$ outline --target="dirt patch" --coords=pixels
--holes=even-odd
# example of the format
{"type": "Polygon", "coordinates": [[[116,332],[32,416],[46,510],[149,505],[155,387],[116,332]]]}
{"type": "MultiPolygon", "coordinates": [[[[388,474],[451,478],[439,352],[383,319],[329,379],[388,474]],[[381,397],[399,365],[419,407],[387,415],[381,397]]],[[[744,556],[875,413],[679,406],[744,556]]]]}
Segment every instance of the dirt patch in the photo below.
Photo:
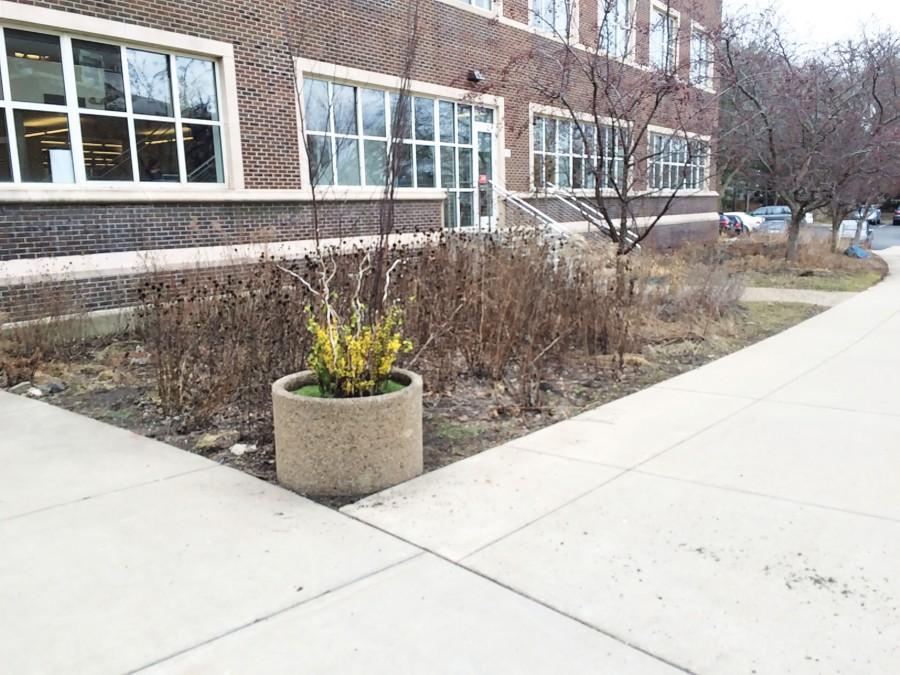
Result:
{"type": "MultiPolygon", "coordinates": [[[[611,356],[584,357],[570,362],[541,383],[543,404],[538,408],[521,408],[508,389],[515,383],[490,383],[474,378],[459,379],[453,387],[438,394],[426,394],[424,401],[424,431],[425,471],[431,471],[608,402],[630,394],[738,350],[815,315],[822,309],[809,305],[786,303],[747,303],[704,328],[706,337],[690,334],[681,339],[667,339],[647,346],[640,355],[627,355],[621,370],[611,356]]],[[[274,447],[270,441],[230,434],[230,440],[240,442],[239,448],[223,447],[200,451],[196,446],[205,434],[241,430],[241,417],[236,411],[217,414],[202,428],[187,425],[180,417],[164,415],[156,393],[155,372],[141,342],[129,341],[85,343],[79,353],[43,364],[38,375],[59,378],[67,385],[63,391],[45,395],[48,402],[207,457],[271,482],[275,480],[274,447]]],[[[316,499],[337,508],[363,496],[349,495],[345,497],[316,499]]]]}

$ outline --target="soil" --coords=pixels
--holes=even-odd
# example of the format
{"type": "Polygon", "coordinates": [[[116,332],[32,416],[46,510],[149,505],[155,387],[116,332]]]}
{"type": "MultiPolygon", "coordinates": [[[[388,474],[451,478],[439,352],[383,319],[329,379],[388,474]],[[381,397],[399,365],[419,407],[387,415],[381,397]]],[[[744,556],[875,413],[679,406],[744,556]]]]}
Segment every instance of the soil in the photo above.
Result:
{"type": "MultiPolygon", "coordinates": [[[[542,384],[540,405],[527,409],[517,407],[503,385],[470,378],[459,381],[450,392],[424,394],[424,437],[425,471],[431,471],[579,413],[630,394],[738,350],[815,315],[822,309],[811,305],[787,303],[750,303],[740,305],[731,315],[706,327],[703,335],[648,346],[641,355],[626,355],[622,369],[611,356],[586,357],[557,372],[553,379],[542,384]]],[[[95,341],[64,360],[58,360],[42,365],[40,375],[61,378],[66,390],[43,397],[50,403],[208,457],[212,460],[246,472],[270,482],[275,482],[274,448],[271,442],[254,444],[256,439],[239,439],[249,447],[239,456],[226,447],[200,451],[195,447],[199,439],[207,434],[240,429],[235,419],[220,415],[198,430],[176,416],[168,417],[161,411],[155,391],[155,373],[148,355],[136,341],[95,341]]],[[[363,495],[329,498],[309,497],[336,508],[359,499],[363,495]]]]}

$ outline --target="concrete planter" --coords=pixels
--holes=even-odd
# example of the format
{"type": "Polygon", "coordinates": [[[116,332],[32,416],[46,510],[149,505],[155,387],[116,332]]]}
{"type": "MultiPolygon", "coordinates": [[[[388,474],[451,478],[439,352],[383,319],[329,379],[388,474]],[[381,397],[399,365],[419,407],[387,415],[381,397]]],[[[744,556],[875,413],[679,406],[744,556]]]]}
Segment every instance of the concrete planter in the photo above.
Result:
{"type": "Polygon", "coordinates": [[[391,379],[408,385],[401,390],[377,396],[362,398],[326,399],[301,396],[294,393],[299,387],[317,382],[313,372],[305,371],[280,378],[272,386],[277,479],[283,486],[311,495],[354,495],[374,492],[410,479],[423,472],[422,426],[422,381],[420,375],[395,368],[391,379]]]}

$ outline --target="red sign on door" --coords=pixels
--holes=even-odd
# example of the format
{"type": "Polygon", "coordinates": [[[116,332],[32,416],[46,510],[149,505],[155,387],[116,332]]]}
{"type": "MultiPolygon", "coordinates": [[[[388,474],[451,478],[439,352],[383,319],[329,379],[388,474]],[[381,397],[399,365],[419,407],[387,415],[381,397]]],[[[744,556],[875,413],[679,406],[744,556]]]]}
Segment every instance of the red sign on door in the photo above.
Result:
{"type": "Polygon", "coordinates": [[[488,182],[488,178],[486,174],[480,174],[478,179],[479,185],[486,185],[488,182]]]}

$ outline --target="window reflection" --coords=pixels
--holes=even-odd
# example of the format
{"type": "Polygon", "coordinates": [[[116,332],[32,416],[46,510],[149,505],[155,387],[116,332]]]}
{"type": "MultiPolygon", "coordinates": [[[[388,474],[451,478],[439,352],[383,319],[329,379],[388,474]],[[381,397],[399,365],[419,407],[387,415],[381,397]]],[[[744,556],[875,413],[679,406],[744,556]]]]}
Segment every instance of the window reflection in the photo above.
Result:
{"type": "Polygon", "coordinates": [[[169,59],[166,55],[162,54],[132,49],[128,49],[127,54],[132,104],[134,113],[141,114],[171,117],[174,113],[172,102],[171,83],[169,68],[169,59]]]}
{"type": "Polygon", "coordinates": [[[306,79],[303,85],[305,109],[304,127],[309,131],[330,131],[329,119],[330,115],[328,95],[328,86],[326,82],[312,79],[306,79]]]}
{"type": "Polygon", "coordinates": [[[46,104],[62,105],[66,104],[59,37],[11,29],[4,30],[12,100],[46,104]]]}
{"type": "Polygon", "coordinates": [[[216,92],[215,70],[213,62],[207,60],[184,57],[177,57],[178,86],[182,116],[195,119],[218,120],[218,108],[216,92]]]}
{"type": "Polygon", "coordinates": [[[82,108],[124,112],[126,108],[123,74],[121,59],[121,49],[115,46],[72,39],[72,47],[78,105],[82,108]]]}

